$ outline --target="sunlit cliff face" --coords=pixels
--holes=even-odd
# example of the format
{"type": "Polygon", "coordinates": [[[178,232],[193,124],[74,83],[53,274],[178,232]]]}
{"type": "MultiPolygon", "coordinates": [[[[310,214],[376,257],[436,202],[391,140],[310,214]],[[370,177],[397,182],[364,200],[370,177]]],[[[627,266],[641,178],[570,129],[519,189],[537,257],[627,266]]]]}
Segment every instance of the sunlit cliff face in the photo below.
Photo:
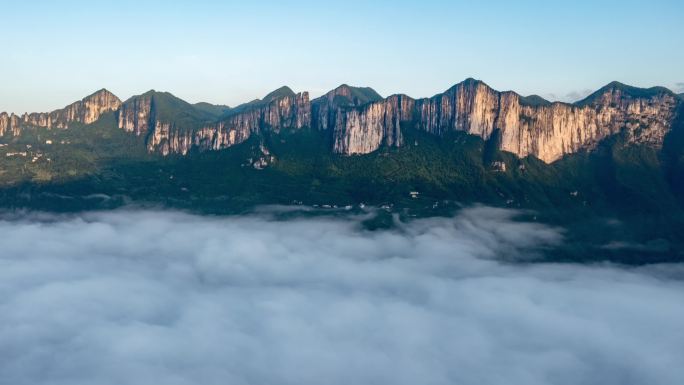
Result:
{"type": "Polygon", "coordinates": [[[405,95],[396,95],[366,103],[350,98],[351,105],[337,105],[336,97],[351,98],[349,86],[342,86],[311,102],[307,92],[285,94],[214,120],[194,122],[198,127],[189,127],[187,122],[177,122],[157,113],[154,107],[155,91],[136,96],[123,103],[108,91],[103,90],[65,108],[51,113],[35,113],[22,116],[0,114],[0,136],[9,131],[18,136],[24,126],[67,128],[71,122],[92,123],[104,112],[115,111],[120,129],[148,138],[146,144],[150,152],[186,154],[193,148],[201,151],[218,150],[230,147],[266,130],[279,131],[286,128],[299,129],[306,127],[333,132],[332,152],[345,155],[368,154],[384,146],[404,146],[402,129],[410,127],[440,136],[456,131],[463,131],[487,140],[497,132],[500,137],[499,149],[524,157],[532,155],[549,164],[567,154],[591,148],[604,139],[625,129],[631,142],[660,147],[672,124],[679,101],[675,94],[664,90],[641,95],[628,92],[626,86],[617,83],[601,88],[590,101],[575,104],[557,103],[530,103],[514,92],[498,92],[480,81],[468,79],[429,99],[413,99],[405,95]]]}

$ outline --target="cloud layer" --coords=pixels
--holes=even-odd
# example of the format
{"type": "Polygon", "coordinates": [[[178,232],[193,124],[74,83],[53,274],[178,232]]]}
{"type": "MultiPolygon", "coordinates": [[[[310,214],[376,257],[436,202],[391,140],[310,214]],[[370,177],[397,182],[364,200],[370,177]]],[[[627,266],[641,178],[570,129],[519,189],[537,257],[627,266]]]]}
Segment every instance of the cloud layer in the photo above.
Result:
{"type": "Polygon", "coordinates": [[[684,93],[684,82],[677,82],[675,85],[675,92],[684,93]]]}
{"type": "Polygon", "coordinates": [[[480,207],[466,210],[454,218],[416,221],[395,231],[361,231],[358,218],[273,220],[266,214],[228,218],[210,218],[170,212],[122,212],[86,214],[73,217],[40,217],[0,220],[0,384],[387,384],[681,384],[684,380],[684,269],[675,265],[626,270],[617,267],[507,263],[508,259],[530,256],[534,249],[563,241],[560,231],[535,224],[514,222],[510,211],[480,207]]]}

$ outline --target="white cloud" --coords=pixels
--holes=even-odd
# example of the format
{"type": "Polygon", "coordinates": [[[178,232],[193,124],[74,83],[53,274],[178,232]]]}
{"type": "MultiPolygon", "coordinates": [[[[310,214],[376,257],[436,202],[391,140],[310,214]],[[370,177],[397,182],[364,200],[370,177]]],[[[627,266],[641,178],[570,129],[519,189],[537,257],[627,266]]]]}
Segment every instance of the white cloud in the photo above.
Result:
{"type": "Polygon", "coordinates": [[[36,217],[0,221],[3,238],[0,259],[0,384],[376,384],[681,384],[684,379],[684,335],[681,323],[684,318],[684,269],[676,265],[631,269],[603,266],[510,263],[504,260],[528,256],[534,249],[563,241],[559,229],[512,221],[513,212],[482,207],[467,209],[454,218],[421,220],[392,231],[362,231],[358,218],[273,220],[266,214],[228,218],[202,217],[170,212],[131,212],[93,213],[72,217],[36,217]]]}
{"type": "Polygon", "coordinates": [[[675,92],[679,92],[680,93],[684,92],[684,82],[677,82],[675,85],[675,92]]]}

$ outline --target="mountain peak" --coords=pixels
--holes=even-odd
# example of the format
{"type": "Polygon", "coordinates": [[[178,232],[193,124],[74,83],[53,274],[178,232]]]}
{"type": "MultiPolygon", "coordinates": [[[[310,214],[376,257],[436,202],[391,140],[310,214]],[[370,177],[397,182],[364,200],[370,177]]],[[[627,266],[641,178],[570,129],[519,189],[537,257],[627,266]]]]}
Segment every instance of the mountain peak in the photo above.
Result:
{"type": "Polygon", "coordinates": [[[618,81],[612,81],[603,87],[601,88],[609,88],[620,89],[624,88],[629,87],[629,86],[625,84],[618,81]]]}
{"type": "Polygon", "coordinates": [[[214,104],[206,102],[199,102],[192,105],[198,110],[202,111],[208,114],[212,115],[217,118],[229,112],[231,109],[229,106],[225,105],[214,104]]]}
{"type": "Polygon", "coordinates": [[[138,95],[131,97],[131,99],[140,96],[150,96],[154,95],[158,93],[155,89],[151,89],[147,91],[139,95],[138,95]]]}
{"type": "Polygon", "coordinates": [[[149,99],[154,99],[154,103],[158,104],[163,103],[173,103],[175,107],[192,107],[191,104],[167,91],[159,91],[152,89],[144,93],[130,97],[125,103],[127,104],[138,100],[142,98],[149,99]]]}
{"type": "Polygon", "coordinates": [[[83,98],[82,101],[90,101],[94,100],[98,103],[108,103],[111,101],[116,104],[120,103],[120,99],[115,95],[111,92],[104,88],[103,88],[83,98]]]}
{"type": "Polygon", "coordinates": [[[488,86],[484,81],[470,77],[469,77],[457,84],[457,86],[461,86],[474,87],[480,85],[484,85],[488,87],[488,86]]]}
{"type": "Polygon", "coordinates": [[[471,87],[475,87],[479,85],[484,85],[488,87],[489,87],[487,84],[480,80],[472,78],[473,77],[468,77],[462,81],[455,84],[451,86],[448,90],[448,91],[452,91],[458,88],[471,87]]]}
{"type": "Polygon", "coordinates": [[[94,92],[90,95],[88,96],[91,96],[103,94],[114,95],[114,94],[105,88],[102,88],[94,92]]]}
{"type": "Polygon", "coordinates": [[[552,103],[539,95],[534,94],[532,95],[524,96],[520,96],[519,99],[521,104],[535,107],[536,106],[542,106],[551,105],[552,103]]]}
{"type": "Polygon", "coordinates": [[[584,99],[577,102],[574,104],[581,106],[593,103],[608,95],[612,95],[616,93],[619,93],[625,96],[633,98],[650,98],[662,94],[670,94],[675,95],[672,91],[664,87],[659,87],[643,88],[631,86],[617,81],[612,81],[588,96],[584,99]]]}
{"type": "Polygon", "coordinates": [[[357,87],[351,86],[345,83],[328,92],[319,99],[320,100],[326,99],[338,106],[360,106],[371,102],[375,102],[383,99],[382,96],[373,89],[369,87],[357,87]]]}
{"type": "Polygon", "coordinates": [[[268,102],[285,97],[294,96],[296,95],[294,91],[290,88],[287,86],[283,86],[266,95],[262,100],[264,102],[268,102]]]}

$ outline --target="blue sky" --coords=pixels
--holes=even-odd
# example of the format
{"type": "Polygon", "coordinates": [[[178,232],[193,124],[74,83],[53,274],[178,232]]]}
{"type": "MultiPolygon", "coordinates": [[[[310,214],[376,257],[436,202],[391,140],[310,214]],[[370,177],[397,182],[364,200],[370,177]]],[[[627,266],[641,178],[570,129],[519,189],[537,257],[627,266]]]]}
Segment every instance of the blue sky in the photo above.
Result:
{"type": "Polygon", "coordinates": [[[431,0],[417,1],[305,1],[127,1],[27,1],[1,0],[3,13],[0,41],[4,49],[0,69],[0,111],[45,111],[59,108],[104,86],[123,99],[152,89],[168,91],[191,102],[203,101],[233,105],[261,96],[282,85],[317,96],[342,83],[373,87],[383,95],[401,92],[416,97],[431,96],[468,77],[480,78],[498,90],[512,89],[524,94],[538,93],[552,99],[569,100],[614,80],[640,86],[662,85],[684,93],[684,1],[486,1],[476,2],[431,0]]]}

